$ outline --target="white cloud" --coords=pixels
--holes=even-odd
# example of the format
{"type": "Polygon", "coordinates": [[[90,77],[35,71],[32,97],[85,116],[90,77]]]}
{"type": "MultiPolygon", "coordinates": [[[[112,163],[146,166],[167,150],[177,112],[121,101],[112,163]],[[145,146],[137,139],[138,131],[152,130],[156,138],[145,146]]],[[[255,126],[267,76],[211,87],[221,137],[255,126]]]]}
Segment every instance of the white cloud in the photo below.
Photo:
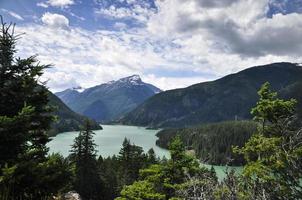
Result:
{"type": "Polygon", "coordinates": [[[139,4],[135,4],[135,1],[130,1],[128,0],[129,5],[130,4],[134,4],[130,7],[117,7],[114,5],[109,6],[108,8],[102,7],[98,9],[95,10],[95,14],[98,16],[105,16],[110,18],[119,19],[125,19],[130,18],[138,20],[139,22],[146,23],[149,18],[153,13],[154,15],[155,10],[149,8],[148,6],[139,4]]]}
{"type": "Polygon", "coordinates": [[[17,19],[23,21],[24,19],[22,16],[12,11],[5,9],[2,8],[1,11],[4,12],[17,19]]]}
{"type": "Polygon", "coordinates": [[[83,21],[86,19],[83,17],[79,16],[74,13],[70,11],[69,10],[69,14],[74,17],[78,19],[79,20],[83,21]]]}
{"type": "Polygon", "coordinates": [[[209,79],[202,77],[158,77],[153,74],[149,74],[151,75],[143,76],[142,77],[143,81],[148,83],[152,83],[157,87],[163,90],[169,90],[177,88],[182,88],[190,86],[194,84],[211,80],[213,80],[214,79],[209,79]]]}
{"type": "MultiPolygon", "coordinates": [[[[42,18],[44,26],[40,25],[18,27],[19,32],[27,32],[18,47],[20,55],[27,56],[38,53],[40,60],[44,63],[51,63],[55,66],[44,75],[49,78],[49,85],[53,91],[56,91],[75,86],[90,87],[105,82],[134,74],[140,74],[144,80],[164,89],[169,89],[188,86],[194,83],[210,80],[256,65],[285,61],[301,63],[302,45],[301,39],[302,31],[302,15],[295,13],[284,15],[278,14],[270,18],[266,17],[268,0],[227,0],[230,4],[226,5],[220,1],[196,0],[157,0],[158,12],[141,5],[131,8],[118,8],[114,6],[96,11],[98,14],[118,19],[133,18],[146,25],[139,28],[134,28],[117,21],[114,26],[119,31],[107,31],[103,30],[91,31],[69,26],[69,21],[65,16],[52,13],[45,13],[42,18]],[[191,77],[183,77],[181,72],[191,72],[191,77]]],[[[134,0],[127,2],[135,4],[134,0]]]]}
{"type": "Polygon", "coordinates": [[[166,0],[164,1],[157,1],[159,12],[153,15],[148,22],[148,30],[156,36],[160,35],[163,38],[171,38],[176,41],[181,45],[184,54],[194,53],[194,57],[198,55],[212,63],[211,54],[227,59],[232,57],[239,57],[233,65],[239,65],[249,58],[253,57],[255,59],[248,59],[256,61],[267,60],[263,57],[277,58],[278,56],[285,57],[291,57],[293,61],[298,55],[302,53],[302,45],[299,35],[302,35],[302,25],[301,23],[302,15],[295,13],[288,15],[274,15],[272,19],[266,17],[269,0],[261,0],[257,1],[251,0],[230,0],[234,3],[222,7],[218,1],[194,0],[183,1],[179,0],[166,0]],[[206,10],[204,4],[208,5],[206,10]]]}
{"type": "Polygon", "coordinates": [[[74,0],[48,0],[47,3],[48,4],[51,6],[58,7],[63,7],[61,8],[66,7],[67,7],[74,4],[75,3],[74,0]]]}
{"type": "Polygon", "coordinates": [[[55,28],[61,28],[65,29],[68,28],[69,24],[69,20],[63,15],[60,15],[60,14],[45,12],[47,13],[44,13],[41,19],[44,24],[50,27],[55,28]]]}
{"type": "Polygon", "coordinates": [[[45,8],[48,8],[50,6],[46,3],[42,2],[39,2],[38,1],[37,6],[45,8]]]}
{"type": "Polygon", "coordinates": [[[43,63],[50,63],[54,65],[52,69],[47,71],[46,76],[50,79],[48,84],[54,92],[62,89],[64,85],[69,86],[71,85],[76,86],[80,85],[84,87],[89,87],[115,79],[134,74],[143,74],[145,69],[152,68],[160,63],[168,67],[168,63],[153,51],[151,46],[146,46],[148,42],[144,40],[142,33],[119,33],[104,31],[100,31],[92,32],[77,28],[70,27],[70,30],[60,29],[54,29],[48,26],[33,25],[24,27],[17,27],[19,32],[26,32],[26,35],[23,36],[18,47],[20,56],[25,57],[35,54],[39,55],[38,59],[43,63]],[[71,83],[57,84],[65,80],[72,80],[71,83]],[[134,39],[139,44],[132,43],[134,39]],[[61,77],[68,77],[72,76],[73,79],[61,77]],[[56,76],[59,72],[60,76],[56,76]]]}
{"type": "Polygon", "coordinates": [[[127,28],[127,24],[119,22],[116,22],[114,25],[115,28],[118,29],[124,29],[124,30],[127,28]]]}
{"type": "Polygon", "coordinates": [[[49,0],[45,2],[39,2],[38,1],[37,6],[45,8],[48,8],[50,6],[64,8],[68,8],[70,6],[75,4],[75,1],[73,0],[49,0]]]}
{"type": "Polygon", "coordinates": [[[55,91],[62,91],[66,89],[67,88],[71,88],[77,86],[78,82],[74,79],[76,78],[70,74],[62,72],[55,72],[49,73],[51,72],[45,72],[44,76],[43,74],[43,80],[41,81],[45,81],[47,82],[47,86],[53,89],[55,88],[55,91]]]}

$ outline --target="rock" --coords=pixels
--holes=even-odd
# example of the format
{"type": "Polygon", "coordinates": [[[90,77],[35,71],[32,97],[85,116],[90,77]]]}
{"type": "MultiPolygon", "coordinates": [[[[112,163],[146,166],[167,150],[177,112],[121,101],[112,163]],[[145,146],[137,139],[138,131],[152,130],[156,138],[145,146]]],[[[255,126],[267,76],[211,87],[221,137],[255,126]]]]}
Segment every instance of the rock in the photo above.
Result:
{"type": "Polygon", "coordinates": [[[63,199],[66,200],[82,200],[79,194],[75,191],[71,191],[65,194],[63,199]]]}

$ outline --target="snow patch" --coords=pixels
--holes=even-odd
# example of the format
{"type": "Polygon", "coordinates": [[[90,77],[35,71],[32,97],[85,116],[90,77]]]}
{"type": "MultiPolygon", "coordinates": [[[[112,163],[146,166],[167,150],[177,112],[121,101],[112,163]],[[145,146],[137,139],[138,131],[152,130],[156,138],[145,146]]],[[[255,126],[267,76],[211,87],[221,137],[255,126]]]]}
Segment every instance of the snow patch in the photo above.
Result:
{"type": "Polygon", "coordinates": [[[130,83],[132,85],[143,85],[143,83],[139,75],[134,75],[120,79],[117,81],[115,82],[118,82],[128,84],[130,83]]]}

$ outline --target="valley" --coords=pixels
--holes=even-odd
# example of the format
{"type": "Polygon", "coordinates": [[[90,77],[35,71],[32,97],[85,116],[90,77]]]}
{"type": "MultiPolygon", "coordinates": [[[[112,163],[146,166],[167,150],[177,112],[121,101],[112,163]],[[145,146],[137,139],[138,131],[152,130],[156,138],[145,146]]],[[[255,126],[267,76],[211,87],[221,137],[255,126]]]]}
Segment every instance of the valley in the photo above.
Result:
{"type": "Polygon", "coordinates": [[[302,200],[302,65],[301,54],[302,0],[288,1],[283,0],[259,1],[230,0],[149,0],[93,0],[89,1],[71,0],[38,0],[34,1],[2,0],[0,8],[0,200],[302,200]]]}
{"type": "MultiPolygon", "coordinates": [[[[298,99],[297,112],[301,120],[301,96],[299,92],[302,88],[302,67],[293,63],[275,63],[267,65],[256,66],[211,82],[200,83],[186,88],[164,91],[142,81],[139,76],[134,75],[86,89],[80,92],[75,89],[69,89],[55,94],[75,112],[79,112],[95,120],[105,123],[147,127],[158,134],[159,140],[152,139],[153,143],[166,149],[176,135],[180,135],[182,140],[188,149],[194,150],[198,159],[205,163],[215,165],[234,165],[240,166],[244,164],[244,158],[232,153],[232,146],[242,147],[257,130],[257,123],[252,122],[251,108],[256,105],[258,88],[268,80],[271,84],[272,88],[277,91],[280,97],[288,99],[293,98],[298,99]],[[102,117],[110,109],[110,117],[102,117]],[[107,102],[105,106],[98,103],[102,101],[107,102]],[[159,128],[164,130],[155,130],[159,128]],[[90,110],[90,114],[86,114],[90,110]]],[[[135,140],[135,144],[140,146],[145,144],[135,140]]],[[[114,146],[121,145],[119,140],[114,146]]]]}
{"type": "MultiPolygon", "coordinates": [[[[95,134],[94,138],[95,142],[98,146],[96,149],[98,154],[105,158],[109,156],[118,155],[119,152],[122,146],[123,141],[125,138],[129,139],[131,143],[142,147],[146,153],[150,148],[154,149],[156,155],[162,158],[164,156],[169,159],[169,154],[167,150],[159,147],[155,144],[156,138],[157,140],[156,133],[159,131],[153,130],[148,130],[143,127],[128,126],[114,125],[102,125],[103,130],[94,130],[95,134]]],[[[78,132],[66,132],[58,135],[52,138],[52,141],[47,145],[50,149],[50,153],[59,153],[64,156],[68,156],[70,152],[72,143],[77,135],[78,137],[78,132]]]]}
{"type": "MultiPolygon", "coordinates": [[[[149,130],[144,127],[140,127],[119,125],[102,125],[103,130],[94,130],[95,135],[94,138],[95,142],[98,147],[96,149],[98,156],[102,156],[104,158],[111,157],[119,154],[119,152],[122,147],[122,143],[125,138],[129,139],[131,143],[141,146],[146,153],[151,148],[153,148],[156,155],[161,158],[170,158],[170,154],[167,150],[156,145],[158,139],[157,135],[160,130],[149,130]]],[[[49,149],[49,153],[59,153],[62,155],[67,157],[70,153],[71,147],[75,138],[78,134],[78,132],[64,132],[50,139],[53,139],[48,144],[49,149]]],[[[226,177],[226,170],[236,170],[240,173],[241,167],[236,167],[219,165],[211,165],[200,163],[208,169],[214,168],[220,181],[221,180],[226,177]]]]}

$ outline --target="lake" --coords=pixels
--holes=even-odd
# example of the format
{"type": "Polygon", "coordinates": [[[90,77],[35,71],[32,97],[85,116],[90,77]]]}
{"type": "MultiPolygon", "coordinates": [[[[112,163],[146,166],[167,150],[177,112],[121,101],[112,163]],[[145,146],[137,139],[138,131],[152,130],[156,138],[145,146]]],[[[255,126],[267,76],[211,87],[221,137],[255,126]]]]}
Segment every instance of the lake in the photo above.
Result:
{"type": "MultiPolygon", "coordinates": [[[[134,144],[142,147],[146,153],[150,148],[153,148],[157,156],[161,157],[165,156],[165,157],[169,158],[169,152],[166,150],[155,145],[157,139],[156,134],[159,130],[149,130],[143,127],[130,126],[118,125],[102,125],[103,130],[98,130],[94,131],[94,140],[97,145],[98,155],[102,155],[102,157],[106,157],[118,154],[122,145],[124,138],[128,138],[134,144]]],[[[79,132],[65,132],[53,137],[51,142],[49,142],[47,146],[49,147],[51,153],[55,153],[57,152],[61,154],[65,157],[69,155],[71,147],[76,136],[78,136],[79,132]]],[[[225,177],[226,166],[213,166],[220,180],[225,177]]],[[[233,169],[236,171],[241,171],[241,167],[229,167],[229,169],[233,169]]],[[[203,165],[208,168],[211,168],[211,165],[203,165]]]]}
{"type": "MultiPolygon", "coordinates": [[[[102,157],[106,157],[111,156],[115,154],[117,155],[121,149],[124,138],[126,138],[136,145],[141,146],[146,153],[150,148],[153,148],[157,156],[162,157],[164,156],[169,157],[169,152],[166,150],[156,146],[155,142],[157,139],[156,134],[159,130],[149,130],[142,127],[131,126],[115,125],[102,125],[103,130],[98,130],[94,131],[94,140],[97,145],[98,155],[102,155],[102,157]]],[[[79,132],[67,132],[65,133],[61,133],[51,139],[53,140],[47,144],[50,149],[50,153],[58,152],[64,156],[68,156],[75,137],[78,136],[79,132]]]]}

